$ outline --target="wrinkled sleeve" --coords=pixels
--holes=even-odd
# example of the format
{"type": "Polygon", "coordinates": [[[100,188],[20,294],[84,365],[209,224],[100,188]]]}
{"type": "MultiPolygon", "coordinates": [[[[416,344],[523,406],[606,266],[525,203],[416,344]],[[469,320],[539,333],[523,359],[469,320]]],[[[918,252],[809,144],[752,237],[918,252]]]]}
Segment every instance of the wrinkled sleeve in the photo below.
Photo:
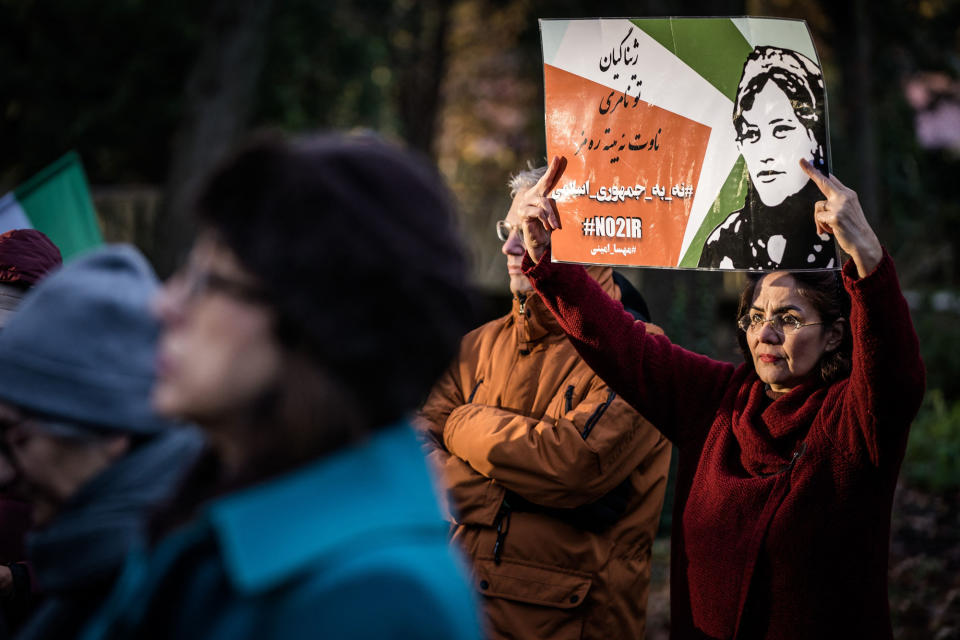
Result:
{"type": "Polygon", "coordinates": [[[552,263],[549,249],[535,265],[528,255],[524,257],[524,271],[547,306],[556,317],[576,349],[596,373],[642,415],[658,427],[664,435],[682,449],[702,442],[734,371],[733,364],[713,360],[672,344],[666,336],[649,334],[642,322],[637,324],[618,302],[609,297],[580,265],[552,263]]]}
{"type": "Polygon", "coordinates": [[[480,404],[466,404],[455,409],[448,418],[443,434],[447,449],[479,473],[532,502],[548,507],[573,508],[595,501],[620,484],[653,450],[666,444],[659,432],[595,375],[587,394],[579,403],[556,419],[531,417],[506,409],[480,404]]]}
{"type": "Polygon", "coordinates": [[[444,442],[443,432],[449,416],[466,402],[454,364],[436,383],[423,407],[414,422],[424,447],[425,453],[437,484],[442,508],[452,521],[462,524],[476,524],[492,526],[502,503],[505,492],[504,488],[476,471],[466,462],[450,452],[444,442]]]}
{"type": "Polygon", "coordinates": [[[837,405],[840,413],[827,422],[836,426],[838,443],[848,452],[863,452],[872,465],[878,466],[886,463],[900,465],[909,427],[920,406],[925,386],[925,371],[920,357],[919,344],[906,301],[902,294],[893,261],[885,249],[883,258],[871,273],[859,279],[852,259],[843,268],[844,285],[851,296],[850,328],[853,341],[851,376],[844,384],[841,400],[837,405]]]}

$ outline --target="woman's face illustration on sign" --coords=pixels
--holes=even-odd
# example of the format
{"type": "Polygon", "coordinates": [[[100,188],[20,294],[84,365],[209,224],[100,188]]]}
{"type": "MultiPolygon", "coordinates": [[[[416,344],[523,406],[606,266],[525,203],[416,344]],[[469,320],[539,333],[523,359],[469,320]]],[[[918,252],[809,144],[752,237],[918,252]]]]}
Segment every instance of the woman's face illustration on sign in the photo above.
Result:
{"type": "Polygon", "coordinates": [[[802,189],[809,182],[806,174],[800,169],[799,160],[805,159],[824,170],[825,127],[823,82],[819,67],[810,59],[795,51],[769,46],[761,46],[754,49],[745,62],[735,101],[733,118],[737,135],[736,142],[745,162],[754,188],[764,205],[774,208],[802,189]]]}
{"type": "Polygon", "coordinates": [[[757,193],[766,206],[776,206],[803,188],[809,179],[800,167],[799,161],[803,158],[813,163],[818,149],[818,144],[811,131],[799,121],[789,99],[782,89],[773,81],[768,81],[755,96],[751,107],[742,111],[742,128],[738,145],[757,193]]]}

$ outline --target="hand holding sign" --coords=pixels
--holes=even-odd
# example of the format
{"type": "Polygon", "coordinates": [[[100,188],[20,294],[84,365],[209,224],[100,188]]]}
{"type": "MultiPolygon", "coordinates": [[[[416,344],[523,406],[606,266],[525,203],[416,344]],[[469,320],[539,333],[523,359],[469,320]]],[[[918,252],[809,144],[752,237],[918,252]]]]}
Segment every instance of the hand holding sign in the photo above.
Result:
{"type": "Polygon", "coordinates": [[[818,233],[826,233],[834,235],[840,247],[851,256],[857,267],[860,277],[864,277],[874,269],[882,258],[882,249],[877,237],[867,221],[855,192],[844,185],[833,175],[826,176],[805,160],[800,160],[801,167],[818,187],[827,199],[816,202],[814,215],[818,233]]]}
{"type": "Polygon", "coordinates": [[[560,228],[560,219],[555,200],[548,196],[555,188],[567,164],[566,158],[554,156],[546,172],[536,184],[524,193],[518,211],[523,231],[524,246],[532,259],[537,263],[549,244],[552,231],[560,228]]]}

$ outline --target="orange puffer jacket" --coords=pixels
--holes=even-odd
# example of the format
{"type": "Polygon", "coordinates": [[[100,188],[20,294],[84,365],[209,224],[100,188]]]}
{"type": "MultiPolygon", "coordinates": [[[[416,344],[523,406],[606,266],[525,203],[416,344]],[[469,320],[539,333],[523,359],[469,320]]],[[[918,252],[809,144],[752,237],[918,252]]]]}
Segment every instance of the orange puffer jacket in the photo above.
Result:
{"type": "MultiPolygon", "coordinates": [[[[522,302],[515,299],[512,313],[478,328],[463,338],[458,359],[432,390],[418,422],[451,516],[454,537],[471,561],[475,587],[481,595],[489,637],[514,639],[643,638],[652,541],[659,521],[670,460],[670,446],[657,430],[604,384],[581,359],[535,293],[522,302]]],[[[590,269],[608,292],[620,296],[608,267],[590,269]]]]}

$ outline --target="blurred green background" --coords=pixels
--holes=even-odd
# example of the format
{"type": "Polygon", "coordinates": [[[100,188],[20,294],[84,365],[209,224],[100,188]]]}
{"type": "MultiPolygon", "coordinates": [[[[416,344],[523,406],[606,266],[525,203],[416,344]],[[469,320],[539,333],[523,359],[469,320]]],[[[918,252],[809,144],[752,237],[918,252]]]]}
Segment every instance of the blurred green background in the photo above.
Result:
{"type": "MultiPolygon", "coordinates": [[[[295,132],[331,128],[372,130],[421,150],[437,163],[459,201],[462,225],[473,259],[473,283],[487,302],[477,321],[507,312],[506,271],[492,227],[510,204],[505,184],[510,172],[544,160],[543,98],[537,17],[758,15],[806,18],[818,47],[828,87],[834,174],[857,191],[881,239],[894,257],[913,312],[928,371],[928,394],[912,433],[895,512],[891,565],[891,593],[898,638],[960,637],[960,219],[960,0],[776,0],[718,1],[428,0],[218,0],[210,3],[191,0],[0,0],[0,195],[71,149],[78,150],[85,164],[105,238],[137,242],[163,274],[169,273],[187,251],[192,234],[188,203],[199,178],[248,131],[266,127],[295,132]]],[[[647,296],[655,319],[677,343],[734,361],[733,299],[741,283],[739,275],[633,270],[628,274],[647,296]]],[[[664,630],[653,620],[650,638],[664,630]]]]}

